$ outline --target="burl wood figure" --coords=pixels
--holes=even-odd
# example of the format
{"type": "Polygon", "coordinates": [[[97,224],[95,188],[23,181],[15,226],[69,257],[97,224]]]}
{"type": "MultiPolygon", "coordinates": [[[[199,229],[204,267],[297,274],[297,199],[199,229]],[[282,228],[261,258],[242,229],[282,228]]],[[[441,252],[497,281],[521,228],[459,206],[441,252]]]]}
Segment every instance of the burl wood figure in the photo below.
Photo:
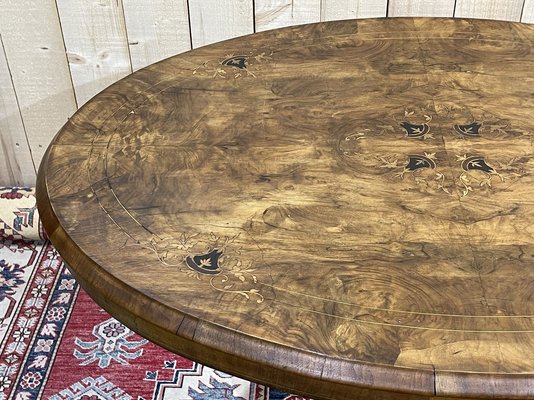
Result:
{"type": "Polygon", "coordinates": [[[170,350],[221,370],[318,399],[344,399],[515,398],[534,398],[534,26],[488,21],[419,19],[339,21],[288,28],[235,39],[176,56],[132,74],[99,94],[71,118],[52,143],[38,173],[38,204],[47,232],[81,284],[101,306],[134,330],[170,350]]]}

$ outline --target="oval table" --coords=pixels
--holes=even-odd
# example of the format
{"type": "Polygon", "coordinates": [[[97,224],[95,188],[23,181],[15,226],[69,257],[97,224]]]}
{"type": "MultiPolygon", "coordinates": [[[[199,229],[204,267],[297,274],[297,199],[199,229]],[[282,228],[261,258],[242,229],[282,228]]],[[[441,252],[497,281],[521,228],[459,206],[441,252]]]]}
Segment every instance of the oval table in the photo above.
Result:
{"type": "Polygon", "coordinates": [[[431,397],[494,398],[534,398],[534,27],[514,23],[442,19],[385,19],[321,23],[265,32],[203,47],[149,66],[112,85],[83,106],[53,139],[38,174],[38,207],[48,234],[80,283],[100,305],[125,324],[156,343],[179,354],[239,376],[319,399],[427,399],[431,397]]]}

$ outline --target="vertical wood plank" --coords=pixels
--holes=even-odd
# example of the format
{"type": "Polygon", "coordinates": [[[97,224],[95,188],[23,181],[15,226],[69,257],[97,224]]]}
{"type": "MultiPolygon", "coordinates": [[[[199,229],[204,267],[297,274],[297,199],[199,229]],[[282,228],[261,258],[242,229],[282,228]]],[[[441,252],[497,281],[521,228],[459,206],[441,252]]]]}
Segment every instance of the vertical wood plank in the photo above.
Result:
{"type": "Polygon", "coordinates": [[[319,22],[321,18],[321,0],[255,0],[255,11],[256,31],[261,31],[294,25],[319,22]]]}
{"type": "Polygon", "coordinates": [[[321,20],[326,21],[359,18],[369,18],[386,17],[387,13],[387,0],[377,0],[373,1],[365,0],[322,0],[322,13],[321,20]]]}
{"type": "Polygon", "coordinates": [[[248,34],[254,32],[253,13],[253,4],[252,0],[189,0],[189,6],[192,40],[193,48],[195,48],[223,40],[248,34]]]}
{"type": "Polygon", "coordinates": [[[18,186],[31,185],[35,179],[35,171],[20,112],[15,92],[13,86],[3,44],[2,38],[0,35],[0,186],[18,186]]]}
{"type": "Polygon", "coordinates": [[[122,4],[122,0],[86,0],[82,1],[62,0],[57,0],[57,4],[64,36],[68,58],[78,104],[81,105],[103,89],[119,79],[132,72],[131,66],[122,4]]]}
{"type": "Polygon", "coordinates": [[[520,21],[524,0],[457,0],[455,17],[462,18],[477,18],[501,20],[512,21],[520,21]]]}
{"type": "Polygon", "coordinates": [[[153,0],[148,8],[145,0],[123,0],[125,20],[133,71],[181,52],[191,49],[187,0],[153,0]]]}
{"type": "Polygon", "coordinates": [[[453,17],[454,14],[455,0],[390,0],[389,5],[388,16],[392,17],[413,16],[446,17],[453,17]]]}
{"type": "MultiPolygon", "coordinates": [[[[66,58],[56,7],[54,1],[38,2],[31,0],[3,0],[0,15],[0,27],[6,56],[26,133],[35,165],[39,164],[48,144],[59,129],[76,110],[76,104],[66,58]]],[[[18,122],[13,122],[15,126],[9,125],[8,135],[16,135],[18,122]]]]}
{"type": "Polygon", "coordinates": [[[522,17],[521,21],[525,23],[534,23],[534,0],[525,0],[522,17]]]}

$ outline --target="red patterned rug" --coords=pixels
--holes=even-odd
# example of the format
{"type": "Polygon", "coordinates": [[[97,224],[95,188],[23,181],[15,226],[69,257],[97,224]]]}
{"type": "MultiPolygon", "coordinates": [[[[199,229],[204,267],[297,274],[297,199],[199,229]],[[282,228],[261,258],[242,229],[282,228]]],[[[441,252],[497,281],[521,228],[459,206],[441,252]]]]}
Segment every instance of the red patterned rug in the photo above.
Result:
{"type": "Polygon", "coordinates": [[[30,189],[0,189],[0,399],[28,400],[33,399],[69,400],[73,399],[94,400],[156,400],[298,400],[303,398],[247,381],[204,366],[169,352],[142,338],[114,319],[94,303],[70,275],[57,251],[43,236],[35,206],[35,199],[30,189]]]}

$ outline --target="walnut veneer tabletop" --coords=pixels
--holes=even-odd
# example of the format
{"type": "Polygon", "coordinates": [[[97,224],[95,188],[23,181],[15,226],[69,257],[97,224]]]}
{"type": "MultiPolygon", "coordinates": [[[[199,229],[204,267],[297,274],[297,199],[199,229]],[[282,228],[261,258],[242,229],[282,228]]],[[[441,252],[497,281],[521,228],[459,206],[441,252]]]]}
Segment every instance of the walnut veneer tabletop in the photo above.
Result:
{"type": "Polygon", "coordinates": [[[133,329],[166,348],[227,372],[312,397],[330,399],[425,399],[433,396],[475,398],[534,398],[534,27],[514,23],[441,19],[382,19],[323,23],[276,30],[230,40],[176,56],[139,71],[112,85],[83,106],[60,131],[47,151],[38,176],[38,204],[46,230],[81,284],[101,306],[133,329]]]}

